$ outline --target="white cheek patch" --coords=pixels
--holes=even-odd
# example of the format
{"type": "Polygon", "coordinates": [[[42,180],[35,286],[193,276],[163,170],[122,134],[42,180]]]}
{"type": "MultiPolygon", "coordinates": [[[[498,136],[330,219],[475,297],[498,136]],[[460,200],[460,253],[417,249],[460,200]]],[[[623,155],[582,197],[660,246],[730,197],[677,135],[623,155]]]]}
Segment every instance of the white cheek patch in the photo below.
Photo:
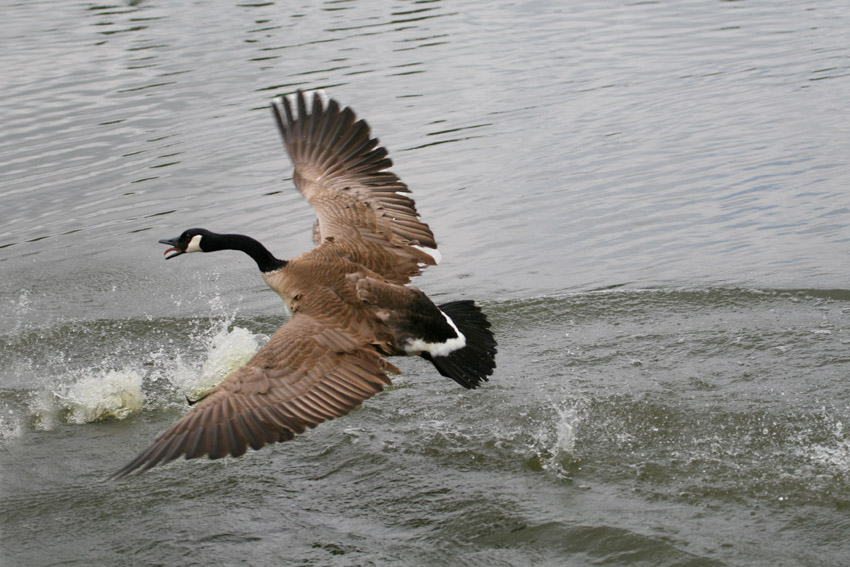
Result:
{"type": "Polygon", "coordinates": [[[193,236],[188,245],[185,252],[189,253],[192,252],[202,252],[200,245],[202,235],[198,234],[198,235],[193,236]]]}
{"type": "Polygon", "coordinates": [[[433,356],[448,356],[449,354],[466,346],[466,341],[465,337],[458,329],[450,318],[446,314],[441,312],[449,324],[454,330],[457,336],[442,343],[432,343],[419,339],[409,340],[403,349],[409,354],[418,354],[422,352],[427,352],[433,356]]]}

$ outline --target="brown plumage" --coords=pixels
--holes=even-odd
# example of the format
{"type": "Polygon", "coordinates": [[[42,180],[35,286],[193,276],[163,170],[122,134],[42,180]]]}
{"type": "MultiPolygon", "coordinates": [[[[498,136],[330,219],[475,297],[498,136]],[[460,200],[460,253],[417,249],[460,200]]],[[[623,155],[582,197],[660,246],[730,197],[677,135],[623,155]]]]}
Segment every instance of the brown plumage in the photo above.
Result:
{"type": "Polygon", "coordinates": [[[356,262],[380,274],[388,281],[404,284],[420,272],[421,265],[436,265],[436,258],[413,246],[427,247],[436,250],[437,244],[428,225],[421,222],[413,200],[405,195],[410,190],[395,174],[387,170],[392,164],[384,148],[378,146],[378,140],[370,137],[369,126],[362,120],[357,121],[351,108],[341,109],[336,101],[329,100],[326,107],[321,93],[314,93],[310,109],[308,98],[299,93],[294,102],[285,97],[272,107],[287,150],[294,165],[293,181],[296,187],[316,211],[319,228],[314,235],[317,245],[330,238],[356,262]]]}
{"type": "Polygon", "coordinates": [[[421,222],[406,185],[387,169],[392,164],[364,121],[358,121],[352,111],[316,92],[310,96],[300,92],[271,105],[293,165],[295,185],[317,212],[316,248],[291,260],[278,260],[260,243],[245,235],[218,234],[202,229],[188,229],[178,238],[160,241],[171,246],[169,259],[187,252],[209,252],[228,249],[245,252],[255,260],[267,284],[283,298],[293,316],[249,361],[196,402],[193,408],[113,477],[144,471],[177,458],[240,456],[250,447],[256,450],[267,444],[284,441],[324,421],[344,415],[391,383],[388,374],[400,371],[384,358],[389,355],[419,355],[433,363],[439,372],[468,388],[478,387],[495,369],[496,344],[486,318],[472,300],[452,302],[437,307],[421,290],[405,286],[423,267],[437,263],[436,243],[429,227],[421,222]]]}

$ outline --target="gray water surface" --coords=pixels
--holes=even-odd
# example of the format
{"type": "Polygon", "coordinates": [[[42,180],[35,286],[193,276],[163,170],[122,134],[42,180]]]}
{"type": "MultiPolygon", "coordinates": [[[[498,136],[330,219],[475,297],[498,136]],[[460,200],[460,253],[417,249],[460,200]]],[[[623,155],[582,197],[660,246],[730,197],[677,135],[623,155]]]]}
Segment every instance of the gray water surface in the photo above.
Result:
{"type": "Polygon", "coordinates": [[[3,4],[0,97],[0,555],[3,565],[741,565],[846,565],[850,554],[850,444],[848,243],[850,239],[850,10],[841,2],[363,2],[131,2],[107,4],[47,1],[3,4]],[[497,373],[481,390],[464,392],[420,360],[392,360],[404,370],[393,387],[350,414],[286,443],[235,459],[180,461],[123,482],[102,482],[186,411],[185,401],[241,364],[288,318],[279,298],[266,288],[250,259],[233,252],[163,261],[160,240],[195,226],[254,235],[282,258],[310,249],[313,212],[291,185],[291,169],[267,107],[273,95],[321,87],[369,121],[437,237],[444,260],[414,282],[437,300],[475,297],[490,315],[500,343],[497,373]]]}

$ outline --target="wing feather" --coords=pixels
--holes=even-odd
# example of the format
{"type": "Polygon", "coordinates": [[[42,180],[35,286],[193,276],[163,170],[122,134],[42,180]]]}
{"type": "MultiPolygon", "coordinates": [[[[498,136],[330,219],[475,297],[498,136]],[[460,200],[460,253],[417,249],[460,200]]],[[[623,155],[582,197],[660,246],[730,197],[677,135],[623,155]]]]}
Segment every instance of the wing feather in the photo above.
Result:
{"type": "Polygon", "coordinates": [[[357,119],[353,111],[331,99],[326,101],[318,91],[311,94],[299,91],[294,95],[278,98],[271,106],[295,170],[293,177],[296,186],[316,211],[318,222],[318,244],[327,239],[343,242],[347,253],[357,262],[395,283],[408,283],[424,266],[436,264],[439,258],[436,242],[430,228],[420,220],[414,201],[406,195],[410,190],[395,174],[388,170],[392,165],[387,151],[371,134],[367,122],[357,119]]]}
{"type": "Polygon", "coordinates": [[[297,313],[248,363],[231,374],[125,467],[114,474],[113,478],[144,472],[154,466],[183,456],[190,459],[208,455],[211,459],[245,454],[248,447],[256,450],[270,443],[285,441],[325,421],[343,416],[391,383],[386,371],[397,373],[397,369],[363,340],[326,327],[309,316],[297,313]]]}

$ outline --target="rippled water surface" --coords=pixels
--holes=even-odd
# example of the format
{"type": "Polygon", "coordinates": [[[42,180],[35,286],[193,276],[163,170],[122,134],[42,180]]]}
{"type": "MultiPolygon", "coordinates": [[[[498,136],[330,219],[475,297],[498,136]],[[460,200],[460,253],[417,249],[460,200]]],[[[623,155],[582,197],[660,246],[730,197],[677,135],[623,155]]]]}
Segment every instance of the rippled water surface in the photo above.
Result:
{"type": "Polygon", "coordinates": [[[850,9],[840,1],[522,2],[127,2],[114,4],[46,1],[3,3],[0,106],[0,555],[3,565],[656,565],[845,566],[850,556],[850,302],[848,248],[850,240],[850,9]],[[419,360],[394,360],[404,371],[392,387],[351,414],[283,444],[234,460],[180,462],[122,482],[102,482],[186,410],[185,403],[245,361],[288,317],[278,297],[266,288],[249,258],[230,253],[164,262],[158,241],[193,226],[252,234],[283,258],[310,249],[313,212],[292,187],[290,166],[267,108],[273,95],[320,87],[358,111],[385,145],[439,241],[444,261],[415,282],[436,299],[476,297],[491,316],[500,344],[497,373],[480,391],[462,391],[419,360]]]}

